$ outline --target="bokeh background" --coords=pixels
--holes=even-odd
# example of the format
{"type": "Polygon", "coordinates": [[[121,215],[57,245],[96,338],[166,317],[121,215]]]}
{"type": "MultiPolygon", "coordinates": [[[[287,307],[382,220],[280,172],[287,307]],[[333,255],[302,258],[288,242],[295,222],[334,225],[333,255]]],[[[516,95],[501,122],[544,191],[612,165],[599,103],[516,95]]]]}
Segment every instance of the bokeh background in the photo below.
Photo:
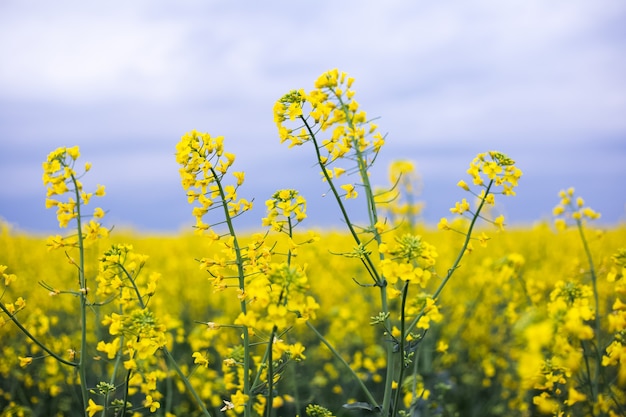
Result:
{"type": "Polygon", "coordinates": [[[424,221],[435,224],[463,194],[455,185],[476,153],[496,149],[511,155],[524,172],[517,198],[502,200],[501,210],[512,225],[527,225],[550,218],[559,190],[573,185],[591,206],[602,213],[605,225],[626,221],[626,3],[620,0],[404,1],[174,1],[132,0],[88,1],[0,0],[0,217],[25,231],[44,232],[56,229],[55,211],[44,209],[45,190],[41,182],[41,164],[48,152],[60,146],[81,146],[82,159],[94,163],[86,185],[106,184],[107,196],[98,203],[109,212],[105,223],[147,232],[179,232],[194,223],[179,180],[173,149],[182,134],[193,129],[225,136],[227,147],[238,156],[234,169],[246,171],[247,180],[239,195],[255,199],[256,209],[240,219],[240,228],[256,228],[263,216],[264,202],[277,188],[297,188],[309,200],[309,226],[332,227],[341,223],[333,201],[322,196],[326,191],[308,147],[290,149],[279,143],[272,117],[273,102],[292,88],[312,89],[313,81],[324,71],[337,67],[355,78],[356,99],[371,117],[379,116],[379,129],[389,135],[373,173],[373,183],[387,184],[387,164],[397,158],[413,159],[422,177],[421,199],[425,201],[424,221]]]}

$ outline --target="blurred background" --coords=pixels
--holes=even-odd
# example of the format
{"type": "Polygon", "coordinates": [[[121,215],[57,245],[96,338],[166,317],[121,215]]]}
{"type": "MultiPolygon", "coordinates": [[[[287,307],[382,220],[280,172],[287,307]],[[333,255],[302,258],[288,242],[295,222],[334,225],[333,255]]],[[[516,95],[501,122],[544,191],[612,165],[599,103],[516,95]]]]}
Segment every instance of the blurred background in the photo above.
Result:
{"type": "Polygon", "coordinates": [[[422,178],[421,199],[426,203],[422,219],[434,225],[464,193],[456,186],[476,153],[497,149],[510,155],[524,172],[516,198],[500,199],[500,209],[511,225],[528,225],[550,218],[559,190],[573,186],[591,207],[602,213],[601,222],[610,226],[626,219],[626,3],[620,0],[420,1],[374,1],[366,0],[299,2],[277,1],[85,1],[0,0],[0,217],[24,231],[45,232],[57,229],[55,210],[46,210],[41,164],[56,147],[80,145],[83,160],[94,164],[85,180],[86,186],[107,185],[107,195],[95,203],[109,211],[104,223],[146,232],[173,233],[188,229],[194,220],[181,187],[174,152],[180,136],[192,129],[225,136],[227,149],[238,156],[233,169],[246,171],[246,182],[238,194],[255,201],[256,209],[238,220],[241,228],[258,229],[264,213],[264,201],[278,188],[297,188],[309,201],[308,227],[340,227],[340,217],[319,176],[310,146],[291,149],[279,143],[272,115],[272,104],[290,89],[312,89],[314,80],[325,71],[337,67],[355,78],[356,99],[388,137],[371,177],[374,184],[387,185],[387,164],[398,158],[413,160],[422,178]]]}

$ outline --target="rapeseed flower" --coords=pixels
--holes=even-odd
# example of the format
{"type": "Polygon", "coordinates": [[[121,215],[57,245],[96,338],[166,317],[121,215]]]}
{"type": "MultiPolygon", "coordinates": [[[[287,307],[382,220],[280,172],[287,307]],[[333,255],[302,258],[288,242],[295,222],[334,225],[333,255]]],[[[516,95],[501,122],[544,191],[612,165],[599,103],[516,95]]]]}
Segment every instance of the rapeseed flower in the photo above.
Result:
{"type": "Polygon", "coordinates": [[[92,417],[99,412],[103,411],[104,410],[104,406],[96,404],[92,399],[89,399],[87,408],[84,410],[88,412],[89,417],[92,417]]]}
{"type": "Polygon", "coordinates": [[[196,234],[209,235],[213,238],[219,238],[219,235],[214,232],[211,225],[204,222],[203,218],[212,208],[221,207],[226,211],[231,219],[252,208],[252,202],[245,199],[239,199],[237,193],[238,189],[244,182],[245,174],[240,171],[232,173],[235,185],[224,183],[226,174],[236,159],[235,155],[224,150],[224,136],[215,137],[207,133],[201,133],[194,130],[183,135],[180,141],[176,146],[176,159],[180,166],[179,171],[182,187],[186,191],[189,204],[197,203],[200,205],[193,208],[192,213],[196,220],[195,228],[196,234]]]}
{"type": "Polygon", "coordinates": [[[561,190],[559,193],[560,201],[558,205],[553,208],[553,214],[555,217],[555,225],[556,229],[561,231],[565,229],[571,224],[582,225],[585,220],[595,220],[600,218],[601,214],[589,207],[585,205],[584,199],[575,196],[575,189],[571,187],[566,190],[561,190]]]}
{"type": "MultiPolygon", "coordinates": [[[[472,161],[467,171],[471,178],[473,186],[480,188],[477,193],[465,180],[459,180],[457,186],[477,198],[474,207],[464,198],[458,202],[450,209],[451,213],[461,216],[465,216],[471,219],[481,218],[497,226],[500,230],[504,230],[505,220],[502,214],[490,220],[480,213],[485,206],[495,206],[495,195],[515,196],[514,188],[518,186],[518,182],[522,175],[522,171],[515,166],[515,162],[504,154],[496,151],[492,151],[478,154],[472,161]]],[[[462,232],[451,226],[446,218],[442,218],[438,224],[438,229],[462,232]]],[[[480,245],[485,246],[488,238],[483,234],[479,239],[480,245]]]]}
{"type": "MultiPolygon", "coordinates": [[[[46,208],[57,207],[57,219],[61,228],[66,228],[72,220],[76,219],[80,212],[80,207],[88,204],[93,196],[101,197],[105,195],[104,186],[98,185],[95,193],[89,193],[84,191],[82,183],[79,179],[82,174],[77,173],[75,169],[75,164],[80,155],[79,148],[77,146],[70,148],[59,148],[47,155],[47,159],[42,165],[44,172],[42,178],[44,184],[47,188],[46,208]],[[66,202],[59,200],[66,193],[71,193],[66,202]]],[[[101,208],[94,209],[94,218],[101,218],[105,215],[101,208]]],[[[87,163],[84,169],[83,174],[87,172],[91,168],[91,164],[87,163]]]]}

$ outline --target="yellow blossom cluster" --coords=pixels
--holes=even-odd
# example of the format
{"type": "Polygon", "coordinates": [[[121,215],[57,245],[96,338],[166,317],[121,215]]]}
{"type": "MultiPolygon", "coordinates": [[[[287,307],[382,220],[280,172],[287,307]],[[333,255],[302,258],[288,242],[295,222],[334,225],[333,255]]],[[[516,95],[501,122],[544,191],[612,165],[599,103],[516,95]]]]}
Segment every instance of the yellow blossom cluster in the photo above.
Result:
{"type": "MultiPolygon", "coordinates": [[[[468,216],[475,220],[482,210],[495,205],[495,195],[514,196],[518,181],[522,175],[522,171],[515,166],[515,162],[506,155],[496,151],[492,151],[478,154],[471,163],[467,173],[472,179],[472,187],[464,180],[458,181],[457,186],[470,193],[477,199],[474,207],[464,198],[456,203],[450,210],[451,213],[461,216],[468,216]],[[473,187],[479,187],[480,191],[474,191],[473,187]]],[[[492,219],[482,218],[503,230],[505,225],[503,214],[492,219]]],[[[450,223],[444,216],[437,225],[440,230],[456,230],[455,226],[450,223]]],[[[483,233],[477,240],[484,246],[489,237],[483,233]]],[[[472,249],[470,244],[468,250],[472,249]]]]}
{"type": "Polygon", "coordinates": [[[7,287],[13,282],[17,279],[16,275],[11,273],[5,273],[8,268],[8,266],[4,265],[0,265],[0,276],[4,282],[4,286],[7,287]]]}
{"type": "MultiPolygon", "coordinates": [[[[279,190],[266,202],[267,216],[263,220],[263,225],[288,235],[288,244],[284,252],[277,252],[287,256],[285,262],[273,264],[272,257],[278,250],[276,245],[266,246],[267,234],[256,234],[245,242],[239,239],[232,220],[252,207],[251,202],[237,197],[238,188],[243,184],[244,176],[241,172],[233,173],[235,184],[226,184],[225,177],[235,159],[234,155],[224,151],[223,138],[193,131],[184,135],[177,145],[176,159],[181,166],[179,172],[190,203],[200,204],[193,209],[196,232],[209,235],[211,241],[217,241],[211,255],[199,258],[199,268],[208,272],[214,291],[220,292],[229,288],[235,288],[240,311],[237,316],[220,323],[210,322],[213,330],[235,328],[240,330],[244,345],[232,349],[223,362],[224,388],[232,393],[229,400],[224,400],[224,410],[242,410],[247,407],[264,408],[267,399],[258,393],[263,386],[271,387],[280,377],[287,360],[298,361],[304,359],[304,347],[300,342],[289,343],[284,340],[287,331],[295,325],[314,317],[319,306],[311,296],[307,295],[308,287],[305,266],[291,265],[291,258],[295,256],[300,245],[314,241],[314,236],[298,244],[293,238],[293,228],[306,218],[306,200],[295,190],[279,190]],[[220,209],[222,218],[213,225],[204,222],[203,218],[211,209],[220,209]],[[227,231],[220,236],[213,228],[215,224],[226,224],[227,231]],[[258,350],[267,349],[254,356],[252,346],[258,346],[258,350]],[[268,361],[277,363],[277,370],[268,366],[268,361]],[[259,386],[249,384],[251,376],[259,386]]],[[[196,365],[206,367],[210,359],[202,352],[202,346],[197,346],[192,356],[196,365]]],[[[108,279],[119,287],[121,281],[108,279]]]]}
{"type": "MultiPolygon", "coordinates": [[[[275,103],[273,113],[281,143],[288,141],[289,147],[298,146],[310,141],[314,142],[319,163],[322,168],[323,179],[327,181],[355,169],[363,176],[368,167],[373,163],[376,156],[385,142],[383,135],[377,131],[378,126],[367,119],[366,112],[360,109],[358,102],[354,99],[355,91],[351,88],[354,80],[344,72],[334,69],[322,74],[314,83],[314,89],[307,93],[303,90],[294,90],[284,95],[275,103]],[[347,168],[331,165],[341,159],[346,159],[356,162],[358,166],[347,168]]],[[[355,184],[341,184],[346,199],[356,198],[358,194],[355,184]]]]}
{"type": "MultiPolygon", "coordinates": [[[[284,253],[276,244],[270,249],[263,246],[262,236],[257,236],[257,241],[242,249],[245,280],[245,291],[239,290],[238,298],[247,305],[232,322],[236,326],[245,327],[250,337],[258,338],[260,347],[266,346],[266,357],[269,352],[273,366],[271,370],[260,358],[254,359],[258,371],[256,379],[261,386],[270,386],[280,380],[288,361],[300,361],[305,359],[305,347],[300,341],[288,342],[287,337],[291,329],[302,323],[314,318],[319,305],[309,293],[309,285],[305,265],[301,266],[292,262],[299,246],[316,241],[316,236],[309,235],[302,243],[296,243],[292,229],[306,217],[306,201],[294,190],[278,190],[267,203],[267,216],[263,223],[276,231],[286,234],[287,246],[284,253]],[[281,253],[287,260],[277,263],[271,262],[272,256],[281,253]]],[[[267,399],[264,395],[247,396],[245,389],[241,355],[241,351],[234,349],[223,365],[226,387],[236,391],[231,397],[230,401],[224,400],[226,409],[238,408],[253,398],[252,407],[261,414],[267,405],[267,399]]],[[[226,259],[232,259],[233,253],[223,258],[220,266],[212,272],[229,266],[226,259]]],[[[281,397],[275,397],[272,402],[282,401],[281,397]]]]}
{"type": "Polygon", "coordinates": [[[149,256],[134,252],[132,245],[124,244],[114,244],[99,257],[99,272],[96,278],[98,284],[96,294],[105,298],[114,295],[120,295],[119,299],[123,304],[136,303],[138,297],[147,298],[154,295],[160,275],[155,273],[150,274],[146,283],[138,281],[138,277],[149,256]]]}
{"type": "Polygon", "coordinates": [[[299,194],[297,190],[287,189],[283,189],[274,193],[271,199],[266,200],[267,216],[262,221],[263,226],[270,226],[276,231],[280,232],[289,229],[288,224],[294,227],[306,218],[306,200],[299,194]]]}
{"type": "Polygon", "coordinates": [[[235,155],[224,151],[224,136],[214,137],[207,133],[198,132],[194,130],[185,134],[176,145],[176,161],[182,166],[179,170],[183,188],[187,193],[188,203],[198,203],[193,210],[193,214],[196,219],[195,229],[198,234],[208,234],[217,239],[218,235],[211,229],[211,225],[204,222],[203,217],[213,208],[222,208],[232,218],[252,208],[252,202],[237,196],[237,189],[243,184],[245,176],[243,172],[232,172],[234,184],[224,184],[223,180],[228,170],[235,161],[235,155]]]}
{"type": "MultiPolygon", "coordinates": [[[[85,163],[83,173],[78,174],[75,169],[75,164],[80,155],[79,146],[69,148],[65,147],[58,148],[47,156],[47,160],[42,164],[43,170],[42,180],[47,189],[46,208],[57,207],[57,219],[61,228],[66,228],[72,220],[78,219],[78,228],[81,236],[87,243],[108,235],[108,230],[102,227],[97,220],[102,218],[105,214],[101,207],[96,207],[91,216],[88,216],[82,212],[84,206],[88,205],[94,195],[100,197],[105,196],[105,186],[97,185],[95,192],[86,192],[80,179],[83,175],[91,169],[91,163],[85,163]],[[82,218],[85,217],[93,217],[90,221],[83,225],[82,218]],[[60,198],[65,194],[69,194],[65,202],[60,198]]],[[[75,245],[77,242],[58,236],[49,237],[48,246],[52,249],[75,245]]]]}
{"type": "Polygon", "coordinates": [[[558,205],[553,208],[553,215],[556,217],[555,222],[555,227],[559,230],[563,230],[567,228],[568,224],[572,220],[578,224],[582,222],[585,219],[594,220],[600,218],[600,213],[585,205],[584,199],[580,197],[575,197],[575,189],[571,187],[566,190],[561,190],[559,193],[560,201],[558,205]]]}
{"type": "Polygon", "coordinates": [[[389,221],[395,225],[399,225],[403,222],[408,220],[409,229],[416,224],[417,216],[423,211],[423,203],[419,202],[415,200],[419,190],[420,178],[418,174],[414,163],[408,160],[396,160],[391,163],[388,170],[390,188],[378,191],[375,196],[375,201],[377,205],[386,215],[389,221]]]}
{"type": "Polygon", "coordinates": [[[547,317],[542,321],[526,329],[529,344],[520,363],[520,373],[524,379],[524,384],[537,392],[533,397],[533,403],[542,414],[558,414],[578,402],[586,400],[586,394],[580,392],[574,375],[579,373],[584,362],[589,360],[580,348],[581,344],[594,338],[594,329],[589,325],[595,317],[595,312],[591,306],[593,292],[589,286],[571,281],[558,281],[551,292],[547,306],[547,317]]]}
{"type": "MultiPolygon", "coordinates": [[[[406,234],[395,238],[395,244],[380,243],[379,251],[386,256],[380,261],[380,269],[390,285],[395,286],[398,281],[414,283],[423,288],[427,285],[432,275],[436,261],[437,255],[436,248],[432,245],[424,241],[421,236],[406,234]]],[[[390,294],[392,297],[400,294],[397,289],[390,294]]]]}
{"type": "Polygon", "coordinates": [[[107,328],[111,339],[98,341],[96,348],[104,357],[98,360],[120,362],[126,371],[133,376],[128,381],[130,392],[139,390],[145,395],[144,406],[153,413],[160,407],[159,399],[163,396],[157,388],[157,382],[168,375],[161,370],[156,355],[157,351],[166,346],[167,340],[166,334],[167,326],[155,316],[154,312],[148,308],[147,304],[156,291],[156,286],[160,276],[159,273],[141,274],[149,256],[135,253],[131,244],[114,244],[98,258],[99,272],[96,278],[97,285],[96,296],[103,298],[98,304],[106,304],[112,300],[116,301],[116,311],[105,315],[101,324],[107,328]]]}
{"type": "Polygon", "coordinates": [[[615,293],[615,300],[611,307],[611,311],[607,318],[609,331],[613,336],[602,359],[602,366],[609,367],[616,367],[617,371],[617,383],[622,388],[626,387],[626,304],[621,300],[626,298],[626,249],[620,249],[612,258],[613,263],[607,275],[607,281],[614,285],[615,293]]]}
{"type": "MultiPolygon", "coordinates": [[[[26,307],[26,302],[24,298],[20,296],[14,302],[5,304],[1,301],[5,294],[7,289],[13,282],[17,280],[16,275],[11,273],[7,273],[8,266],[4,265],[0,265],[0,278],[2,279],[5,288],[0,292],[0,304],[2,311],[10,317],[12,317],[20,311],[26,307]]],[[[4,317],[0,315],[0,327],[5,323],[4,317]]]]}

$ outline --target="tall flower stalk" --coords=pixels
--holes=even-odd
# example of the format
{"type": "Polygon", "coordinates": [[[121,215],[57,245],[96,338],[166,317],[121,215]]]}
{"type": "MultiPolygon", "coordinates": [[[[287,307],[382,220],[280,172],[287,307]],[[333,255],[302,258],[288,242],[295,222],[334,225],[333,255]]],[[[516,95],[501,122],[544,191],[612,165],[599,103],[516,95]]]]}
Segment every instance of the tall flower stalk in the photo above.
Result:
{"type": "MultiPolygon", "coordinates": [[[[481,218],[481,210],[485,204],[494,204],[494,187],[501,187],[504,195],[511,195],[522,173],[506,155],[496,152],[480,154],[467,172],[473,177],[475,185],[485,187],[476,196],[480,201],[473,212],[465,201],[455,213],[470,215],[471,220],[464,244],[456,261],[434,294],[417,297],[422,301],[411,301],[411,309],[421,302],[421,311],[408,322],[406,312],[409,283],[417,284],[416,288],[425,288],[434,270],[436,251],[418,236],[408,235],[398,239],[395,246],[383,240],[383,235],[388,229],[386,220],[381,220],[378,207],[381,203],[370,182],[370,170],[386,140],[355,99],[355,92],[352,88],[354,79],[335,69],[322,74],[316,81],[313,91],[293,90],[279,99],[274,106],[274,118],[281,142],[288,142],[290,147],[311,143],[323,178],[337,203],[342,216],[355,244],[353,251],[341,255],[360,260],[373,283],[367,285],[379,288],[380,314],[372,319],[372,324],[383,327],[383,337],[392,338],[392,343],[384,342],[387,360],[387,368],[382,402],[372,401],[372,393],[362,386],[370,402],[347,404],[347,408],[364,408],[383,416],[396,415],[399,409],[391,403],[397,404],[400,393],[399,384],[394,378],[404,376],[404,368],[413,354],[407,346],[413,349],[428,327],[428,320],[437,317],[436,299],[458,266],[461,258],[469,247],[475,222],[481,218]],[[345,201],[357,198],[360,192],[366,196],[364,202],[369,222],[363,226],[357,225],[350,217],[345,201]],[[341,184],[343,175],[356,175],[357,179],[341,184]],[[402,295],[402,304],[393,308],[390,301],[402,295]],[[399,323],[402,330],[397,335],[395,323],[399,323]],[[413,333],[416,327],[422,330],[418,333],[413,333]]],[[[503,228],[504,217],[487,220],[503,228]]],[[[441,228],[451,228],[442,219],[441,228]]],[[[389,193],[383,192],[378,196],[384,199],[389,193]]],[[[464,182],[462,188],[471,191],[464,182]]],[[[337,350],[330,349],[337,357],[337,350]]]]}

